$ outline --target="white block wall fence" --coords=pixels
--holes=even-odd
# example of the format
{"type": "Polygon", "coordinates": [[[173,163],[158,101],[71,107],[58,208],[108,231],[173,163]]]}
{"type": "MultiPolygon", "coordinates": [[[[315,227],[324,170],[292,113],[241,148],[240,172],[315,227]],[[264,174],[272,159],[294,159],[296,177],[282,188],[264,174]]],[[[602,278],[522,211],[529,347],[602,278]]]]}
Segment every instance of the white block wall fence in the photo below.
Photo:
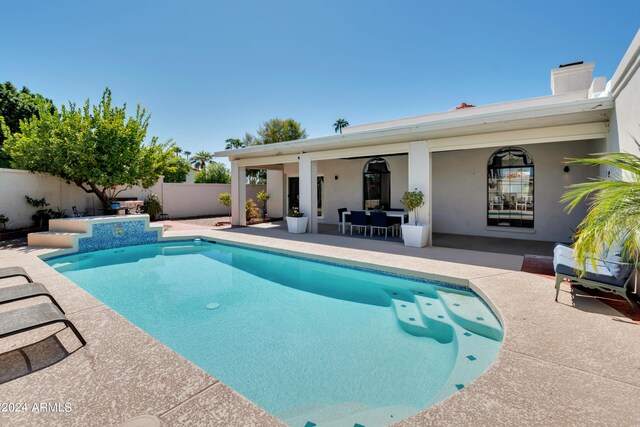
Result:
{"type": "MultiPolygon", "coordinates": [[[[7,229],[25,228],[33,224],[31,217],[36,209],[26,203],[25,195],[38,199],[45,197],[51,209],[63,209],[70,214],[73,205],[81,212],[87,211],[91,216],[103,213],[98,210],[102,207],[101,202],[92,194],[86,193],[74,184],[67,184],[64,180],[47,174],[33,173],[22,170],[0,168],[0,213],[8,217],[7,229]]],[[[117,197],[134,197],[142,201],[151,193],[156,194],[162,202],[164,212],[172,218],[224,215],[228,214],[228,209],[218,203],[218,194],[232,191],[230,184],[210,184],[164,183],[161,178],[154,186],[148,189],[136,187],[123,191],[117,197]]],[[[265,189],[265,185],[247,185],[246,196],[257,202],[256,196],[258,192],[265,189]]]]}

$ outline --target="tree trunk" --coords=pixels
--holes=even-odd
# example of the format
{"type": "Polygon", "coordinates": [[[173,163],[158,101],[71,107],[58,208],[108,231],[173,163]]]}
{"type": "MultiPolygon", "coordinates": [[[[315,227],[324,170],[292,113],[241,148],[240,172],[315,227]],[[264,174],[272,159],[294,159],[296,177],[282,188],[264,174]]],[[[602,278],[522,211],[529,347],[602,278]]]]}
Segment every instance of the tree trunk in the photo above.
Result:
{"type": "Polygon", "coordinates": [[[91,194],[95,194],[102,203],[105,210],[110,209],[111,200],[107,196],[104,191],[101,191],[95,184],[91,183],[87,183],[90,188],[88,189],[84,187],[83,183],[75,182],[77,186],[84,190],[87,193],[91,194]]]}

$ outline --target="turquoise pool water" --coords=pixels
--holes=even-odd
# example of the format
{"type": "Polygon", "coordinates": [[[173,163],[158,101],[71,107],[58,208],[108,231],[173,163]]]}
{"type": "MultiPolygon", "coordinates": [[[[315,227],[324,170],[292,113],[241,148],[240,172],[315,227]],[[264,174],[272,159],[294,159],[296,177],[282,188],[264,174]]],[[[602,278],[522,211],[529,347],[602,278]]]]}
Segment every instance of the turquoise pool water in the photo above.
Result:
{"type": "Polygon", "coordinates": [[[308,421],[320,425],[386,425],[416,413],[459,390],[479,376],[497,356],[502,338],[502,330],[495,316],[474,294],[436,282],[426,282],[220,244],[194,241],[152,244],[73,255],[49,260],[50,265],[136,325],[265,409],[291,425],[304,426],[308,421]]]}

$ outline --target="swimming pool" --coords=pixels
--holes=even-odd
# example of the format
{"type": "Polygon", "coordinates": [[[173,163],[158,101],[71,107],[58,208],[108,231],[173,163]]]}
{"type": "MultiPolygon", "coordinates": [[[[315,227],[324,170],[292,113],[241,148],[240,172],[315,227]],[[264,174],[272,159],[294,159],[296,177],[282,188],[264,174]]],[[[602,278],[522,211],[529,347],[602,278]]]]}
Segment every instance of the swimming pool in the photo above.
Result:
{"type": "Polygon", "coordinates": [[[303,426],[310,422],[319,425],[387,425],[418,412],[459,390],[479,376],[495,359],[502,341],[502,329],[496,318],[481,300],[470,292],[441,283],[418,280],[211,242],[189,241],[136,246],[73,255],[47,260],[50,265],[142,329],[290,425],[303,426]]]}

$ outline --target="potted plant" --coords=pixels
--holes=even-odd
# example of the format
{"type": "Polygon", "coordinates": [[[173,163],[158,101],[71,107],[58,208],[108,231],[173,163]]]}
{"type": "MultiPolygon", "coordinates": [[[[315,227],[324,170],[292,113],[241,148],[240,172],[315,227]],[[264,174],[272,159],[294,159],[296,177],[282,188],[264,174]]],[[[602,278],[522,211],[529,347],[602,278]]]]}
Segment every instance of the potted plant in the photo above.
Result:
{"type": "Polygon", "coordinates": [[[6,227],[6,224],[9,220],[10,219],[6,216],[2,214],[0,214],[0,231],[4,231],[6,227]]]}
{"type": "Polygon", "coordinates": [[[261,191],[259,192],[258,192],[256,197],[258,201],[262,202],[262,206],[259,211],[260,215],[261,218],[264,219],[266,215],[266,208],[267,202],[270,198],[271,197],[269,193],[265,191],[261,191]]]}
{"type": "Polygon", "coordinates": [[[402,224],[402,232],[405,246],[418,247],[422,247],[426,246],[428,238],[429,224],[423,224],[419,223],[417,209],[424,205],[424,193],[416,189],[413,191],[408,191],[404,193],[400,201],[401,203],[408,211],[410,213],[415,211],[415,217],[414,224],[402,224]]]}
{"type": "Polygon", "coordinates": [[[46,200],[46,198],[39,199],[35,199],[25,195],[25,199],[29,205],[35,208],[40,208],[32,215],[32,219],[34,220],[36,227],[41,228],[48,226],[48,222],[53,216],[53,210],[47,208],[50,204],[46,200]]]}
{"type": "Polygon", "coordinates": [[[288,232],[298,234],[306,233],[306,230],[308,221],[308,217],[304,217],[304,213],[295,208],[289,210],[288,215],[286,218],[287,222],[288,232]]]}

